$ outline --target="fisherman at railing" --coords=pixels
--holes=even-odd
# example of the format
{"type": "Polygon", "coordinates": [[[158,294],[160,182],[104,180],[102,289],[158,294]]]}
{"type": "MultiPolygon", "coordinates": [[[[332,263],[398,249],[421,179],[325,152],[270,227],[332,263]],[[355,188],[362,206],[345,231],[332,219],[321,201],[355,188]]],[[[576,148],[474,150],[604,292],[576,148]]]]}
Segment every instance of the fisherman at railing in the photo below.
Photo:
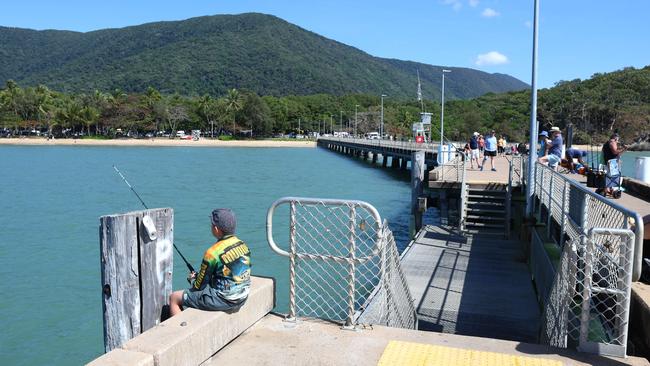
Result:
{"type": "Polygon", "coordinates": [[[173,292],[170,296],[170,312],[171,316],[178,314],[186,307],[212,311],[229,311],[238,310],[245,302],[248,296],[250,288],[250,251],[246,244],[235,236],[236,220],[234,213],[229,209],[213,209],[211,216],[211,229],[213,236],[219,240],[205,252],[199,273],[191,272],[187,280],[193,281],[191,288],[173,292]]]}

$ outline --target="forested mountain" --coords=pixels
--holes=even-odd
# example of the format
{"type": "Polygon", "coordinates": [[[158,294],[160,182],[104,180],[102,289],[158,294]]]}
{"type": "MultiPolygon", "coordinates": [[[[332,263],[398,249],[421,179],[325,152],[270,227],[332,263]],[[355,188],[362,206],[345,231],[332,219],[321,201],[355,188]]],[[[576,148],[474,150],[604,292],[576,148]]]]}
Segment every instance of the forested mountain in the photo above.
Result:
{"type": "MultiPolygon", "coordinates": [[[[339,95],[356,93],[387,94],[393,97],[416,97],[416,69],[421,73],[423,91],[427,99],[439,99],[441,67],[412,62],[374,57],[360,50],[326,38],[270,15],[248,13],[239,15],[223,15],[200,17],[181,21],[152,23],[118,29],[107,29],[84,33],[53,30],[38,31],[26,29],[0,27],[0,83],[11,79],[24,86],[45,85],[54,90],[74,93],[120,89],[129,92],[143,93],[150,85],[164,94],[199,95],[223,95],[231,88],[246,89],[261,95],[306,95],[320,93],[339,95]]],[[[446,96],[452,99],[473,98],[489,92],[497,93],[524,89],[527,85],[519,80],[505,74],[491,74],[467,68],[444,67],[454,70],[446,79],[446,96]]]]}

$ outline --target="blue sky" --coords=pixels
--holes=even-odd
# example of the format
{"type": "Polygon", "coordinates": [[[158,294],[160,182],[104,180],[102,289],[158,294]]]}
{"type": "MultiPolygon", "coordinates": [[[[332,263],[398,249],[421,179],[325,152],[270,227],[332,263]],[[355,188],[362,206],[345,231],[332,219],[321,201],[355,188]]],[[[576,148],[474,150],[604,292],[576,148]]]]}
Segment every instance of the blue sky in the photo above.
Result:
{"type": "MultiPolygon", "coordinates": [[[[373,1],[309,0],[305,1],[273,0],[191,0],[181,1],[123,0],[101,1],[60,0],[5,1],[0,12],[0,25],[37,29],[60,29],[82,31],[121,27],[162,20],[178,20],[205,15],[257,12],[272,14],[311,31],[358,48],[375,56],[417,61],[437,65],[475,68],[488,72],[507,73],[530,84],[531,73],[533,0],[455,0],[373,1]]],[[[598,72],[609,72],[628,66],[641,67],[650,64],[650,0],[540,0],[540,37],[538,82],[540,87],[551,87],[559,80],[584,79],[598,72]]]]}

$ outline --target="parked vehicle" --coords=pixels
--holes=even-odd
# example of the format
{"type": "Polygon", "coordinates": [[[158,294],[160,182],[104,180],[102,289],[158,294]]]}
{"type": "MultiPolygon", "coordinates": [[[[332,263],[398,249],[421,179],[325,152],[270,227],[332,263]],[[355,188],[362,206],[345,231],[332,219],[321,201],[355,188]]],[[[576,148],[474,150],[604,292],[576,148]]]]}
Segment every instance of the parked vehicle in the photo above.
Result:
{"type": "Polygon", "coordinates": [[[379,140],[380,138],[380,134],[377,132],[370,132],[366,133],[366,139],[375,140],[379,140]]]}

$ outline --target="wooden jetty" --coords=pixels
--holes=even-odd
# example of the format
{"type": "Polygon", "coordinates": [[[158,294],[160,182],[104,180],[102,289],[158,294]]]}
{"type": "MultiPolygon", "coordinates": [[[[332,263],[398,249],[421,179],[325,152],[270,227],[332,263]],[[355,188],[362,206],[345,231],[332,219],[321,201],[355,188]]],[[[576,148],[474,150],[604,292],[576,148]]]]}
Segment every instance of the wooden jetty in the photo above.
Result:
{"type": "MultiPolygon", "coordinates": [[[[411,168],[411,206],[418,231],[398,261],[417,313],[419,331],[360,322],[354,331],[333,321],[308,318],[285,320],[271,312],[275,305],[275,282],[269,279],[254,278],[250,296],[245,306],[236,313],[204,312],[190,309],[133,339],[94,361],[93,365],[133,364],[144,365],[202,364],[215,365],[227,362],[244,362],[251,365],[271,364],[412,365],[418,360],[436,360],[443,364],[519,365],[524,364],[549,365],[650,365],[647,359],[625,355],[627,335],[617,334],[630,323],[641,343],[647,343],[650,318],[650,287],[638,282],[632,285],[632,311],[628,318],[631,271],[631,239],[626,242],[628,258],[610,251],[596,261],[580,256],[584,250],[571,252],[578,243],[563,246],[568,234],[562,231],[567,220],[587,235],[586,217],[603,227],[615,221],[616,226],[607,227],[629,236],[631,232],[643,236],[643,222],[633,210],[638,210],[645,216],[650,207],[644,199],[624,196],[619,202],[628,208],[613,206],[580,187],[576,188],[562,177],[553,176],[536,198],[537,222],[524,222],[523,167],[521,158],[516,165],[510,157],[495,158],[495,171],[490,171],[489,161],[483,171],[460,164],[458,159],[435,169],[437,155],[433,146],[394,142],[345,139],[318,140],[320,146],[355,157],[369,159],[386,167],[390,159],[392,168],[411,168]],[[566,286],[554,287],[559,275],[566,275],[562,263],[564,252],[573,253],[574,271],[584,271],[604,263],[617,274],[617,281],[603,281],[603,272],[574,276],[566,286]],[[580,323],[580,339],[571,344],[551,344],[544,327],[549,315],[560,321],[559,334],[567,339],[566,320],[580,323]],[[442,224],[428,225],[422,222],[422,212],[433,206],[439,208],[442,224]],[[560,305],[551,302],[551,292],[560,292],[560,305]],[[581,295],[587,296],[571,308],[567,302],[581,295]],[[563,207],[568,200],[580,207],[563,207]],[[555,179],[561,181],[563,190],[553,183],[555,179]],[[600,205],[589,212],[588,204],[600,205]],[[598,306],[603,294],[610,296],[598,306]],[[564,195],[551,199],[554,191],[564,195]],[[617,315],[612,321],[601,319],[617,315]],[[600,279],[594,286],[591,278],[600,279]],[[545,190],[550,198],[541,197],[545,190]],[[594,339],[593,328],[599,331],[594,339]]],[[[381,302],[367,308],[380,311],[381,302]]],[[[545,185],[547,177],[534,184],[545,185]]],[[[613,247],[601,246],[606,251],[613,247]]]]}
{"type": "Polygon", "coordinates": [[[419,329],[424,330],[534,343],[538,341],[540,313],[522,245],[519,240],[506,240],[489,235],[485,237],[481,235],[461,236],[453,228],[427,225],[420,231],[402,256],[402,266],[417,307],[419,329]]]}

